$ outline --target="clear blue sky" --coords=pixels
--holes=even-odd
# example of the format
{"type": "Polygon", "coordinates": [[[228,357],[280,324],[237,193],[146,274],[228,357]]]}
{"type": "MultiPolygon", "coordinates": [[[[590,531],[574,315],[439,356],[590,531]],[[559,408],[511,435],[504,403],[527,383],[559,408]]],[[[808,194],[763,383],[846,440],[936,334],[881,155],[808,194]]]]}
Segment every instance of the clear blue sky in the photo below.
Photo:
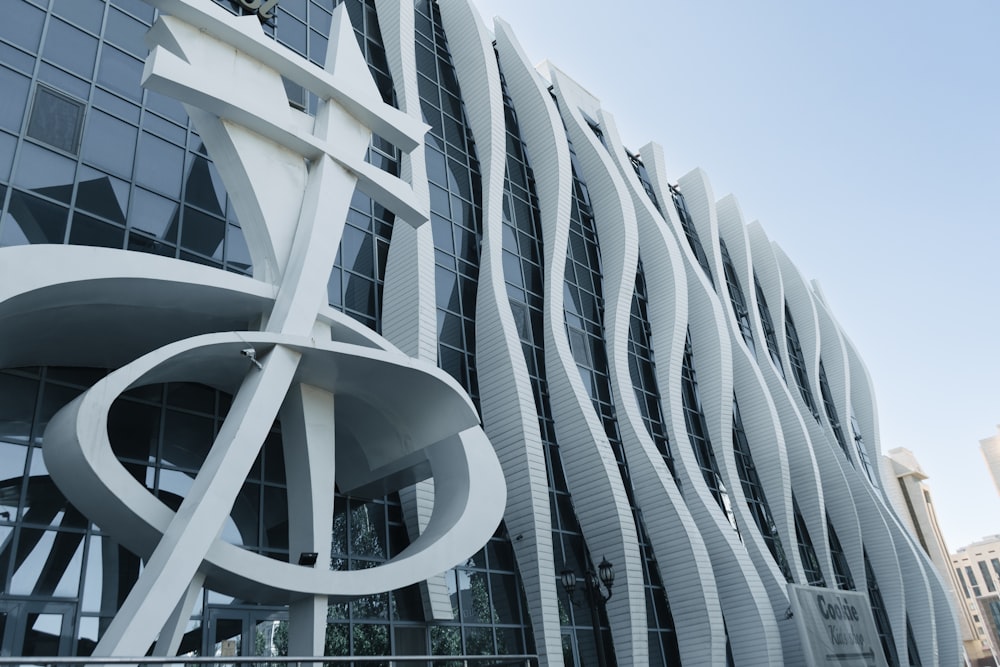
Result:
{"type": "Polygon", "coordinates": [[[883,450],[903,445],[914,452],[927,474],[948,546],[952,550],[1000,530],[1000,499],[987,473],[977,441],[995,434],[1000,418],[1000,267],[1000,37],[1000,4],[994,0],[848,2],[844,3],[698,0],[602,3],[543,0],[474,0],[484,17],[502,16],[512,27],[532,61],[550,60],[595,95],[615,117],[626,145],[635,150],[651,139],[663,145],[671,180],[698,166],[708,173],[717,197],[735,193],[748,221],[757,219],[807,277],[818,280],[834,313],[867,362],[878,396],[883,450]]]}

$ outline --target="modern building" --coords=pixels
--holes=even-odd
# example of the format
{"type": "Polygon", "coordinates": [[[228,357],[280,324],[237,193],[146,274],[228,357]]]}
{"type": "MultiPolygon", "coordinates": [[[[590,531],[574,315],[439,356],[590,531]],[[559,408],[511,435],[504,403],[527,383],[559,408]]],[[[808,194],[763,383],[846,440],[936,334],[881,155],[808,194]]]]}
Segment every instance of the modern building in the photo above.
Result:
{"type": "Polygon", "coordinates": [[[960,583],[962,603],[972,617],[975,636],[984,657],[973,665],[997,665],[997,656],[1000,656],[1000,535],[993,535],[959,549],[951,557],[952,565],[960,583]]]}
{"type": "Polygon", "coordinates": [[[507,23],[485,22],[467,0],[279,0],[9,0],[0,23],[0,330],[0,655],[281,654],[313,647],[330,655],[533,655],[544,665],[821,664],[813,644],[829,634],[842,664],[957,665],[963,649],[947,586],[891,504],[886,481],[875,466],[880,448],[874,390],[860,355],[833,317],[821,293],[729,196],[717,199],[703,171],[669,179],[660,146],[623,147],[613,115],[553,64],[531,66],[507,23]],[[846,616],[863,625],[843,635],[834,626],[846,616]]]}
{"type": "Polygon", "coordinates": [[[989,471],[999,494],[1000,494],[1000,426],[998,426],[998,434],[988,438],[980,440],[981,449],[989,471]]]}
{"type": "Polygon", "coordinates": [[[952,594],[957,613],[962,640],[970,665],[994,665],[992,654],[978,634],[974,611],[969,608],[966,598],[960,593],[964,588],[959,579],[959,571],[952,565],[952,558],[941,531],[926,474],[912,452],[904,447],[890,449],[883,459],[889,479],[896,479],[897,486],[889,484],[886,489],[888,497],[894,502],[897,511],[932,561],[945,586],[952,594]]]}

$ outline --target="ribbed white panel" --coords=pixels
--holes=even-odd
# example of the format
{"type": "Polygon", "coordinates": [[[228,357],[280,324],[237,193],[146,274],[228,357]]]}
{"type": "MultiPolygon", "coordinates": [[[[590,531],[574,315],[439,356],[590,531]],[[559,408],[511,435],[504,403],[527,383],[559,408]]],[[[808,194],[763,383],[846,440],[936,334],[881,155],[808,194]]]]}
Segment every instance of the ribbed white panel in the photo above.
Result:
{"type": "MultiPolygon", "coordinates": [[[[780,630],[764,584],[745,547],[708,490],[688,438],[685,426],[673,436],[682,444],[676,449],[689,478],[685,482],[696,494],[685,492],[688,503],[709,547],[735,661],[751,664],[776,664],[782,662],[782,644],[780,630]]],[[[732,438],[733,356],[722,303],[693,254],[688,252],[685,256],[689,290],[689,327],[699,394],[713,450],[733,506],[747,507],[736,468],[732,438]]],[[[684,195],[688,210],[696,224],[703,246],[713,243],[717,236],[713,192],[703,172],[695,170],[679,179],[679,187],[684,195]]],[[[678,244],[690,248],[678,221],[674,231],[678,244]]],[[[714,276],[716,286],[725,290],[722,276],[714,276]]]]}
{"type": "MultiPolygon", "coordinates": [[[[782,535],[789,545],[786,554],[793,566],[796,582],[805,582],[805,575],[797,545],[790,491],[795,491],[800,503],[809,501],[825,508],[819,471],[803,416],[796,403],[794,379],[785,380],[774,366],[767,348],[755,293],[754,307],[750,308],[755,335],[763,344],[758,353],[758,363],[777,411],[785,444],[792,487],[788,491],[787,512],[791,514],[793,523],[788,528],[791,532],[782,535]]],[[[758,277],[776,329],[781,325],[780,310],[784,297],[779,271],[771,243],[757,222],[746,227],[753,259],[753,271],[758,277]]],[[[784,348],[781,330],[776,330],[780,350],[784,348]]],[[[853,544],[860,550],[860,533],[853,538],[853,544]]],[[[792,373],[784,361],[786,376],[792,373]]],[[[786,524],[780,524],[778,529],[785,528],[786,524]]]]}
{"type": "MultiPolygon", "coordinates": [[[[436,308],[434,282],[434,251],[431,225],[423,225],[415,229],[405,224],[398,224],[394,226],[386,265],[382,309],[382,334],[409,355],[433,362],[437,360],[436,308]]],[[[413,3],[399,3],[388,0],[375,0],[383,42],[399,108],[411,116],[421,119],[414,47],[415,27],[413,3]]],[[[407,523],[408,531],[422,530],[429,520],[433,504],[433,483],[429,481],[419,483],[416,489],[403,490],[400,495],[404,508],[412,517],[407,523]]],[[[423,144],[402,158],[401,177],[413,185],[414,192],[424,209],[429,211],[429,188],[427,179],[424,148],[423,144]]],[[[433,619],[452,619],[451,601],[444,575],[430,579],[421,586],[423,601],[433,619]]]]}
{"type": "Polygon", "coordinates": [[[508,500],[504,519],[513,544],[533,626],[536,649],[542,663],[558,663],[562,655],[556,575],[553,559],[550,507],[544,452],[531,382],[505,289],[502,256],[504,176],[506,172],[506,144],[504,108],[492,38],[475,9],[465,0],[440,0],[439,5],[459,83],[462,90],[468,122],[476,143],[482,180],[483,226],[476,313],[476,354],[481,408],[485,429],[500,458],[508,484],[508,500]]]}
{"type": "MultiPolygon", "coordinates": [[[[658,507],[665,499],[672,512],[644,512],[644,519],[672,609],[682,663],[689,664],[705,661],[716,665],[725,658],[725,637],[717,588],[712,574],[697,564],[710,560],[707,546],[668,469],[642,422],[630,378],[619,378],[619,419],[637,500],[641,507],[658,507]]],[[[640,183],[625,153],[613,116],[600,110],[598,116],[606,140],[611,147],[610,156],[627,191],[618,193],[621,198],[628,196],[633,203],[648,295],[647,312],[651,332],[650,345],[655,356],[662,361],[655,367],[664,417],[669,430],[670,417],[667,410],[672,388],[681,385],[681,365],[669,363],[670,358],[683,354],[687,317],[687,288],[681,251],[640,183]]],[[[681,445],[675,440],[669,445],[673,451],[681,445]]]]}
{"type": "MultiPolygon", "coordinates": [[[[842,514],[837,505],[850,503],[856,514],[864,546],[867,551],[886,609],[899,656],[906,656],[905,607],[905,590],[900,560],[891,533],[890,523],[883,514],[884,505],[876,501],[870,485],[861,479],[862,473],[848,463],[825,422],[822,427],[810,417],[807,421],[812,437],[816,457],[823,472],[822,479],[830,513],[839,536],[841,523],[835,514],[842,514]]],[[[814,368],[818,378],[818,363],[820,347],[818,314],[811,293],[801,275],[784,253],[776,246],[775,253],[780,265],[790,311],[794,319],[809,372],[814,368]],[[799,323],[801,318],[808,322],[808,335],[799,323]]],[[[851,564],[856,585],[860,588],[864,572],[862,560],[859,571],[851,564]]],[[[811,387],[817,400],[821,400],[818,380],[810,376],[811,387]]],[[[813,534],[813,541],[818,553],[817,537],[813,534]]]]}
{"type": "MultiPolygon", "coordinates": [[[[437,360],[433,242],[430,225],[424,225],[415,230],[408,225],[394,225],[385,274],[382,327],[384,336],[409,355],[431,361],[437,360]]],[[[414,47],[414,11],[412,3],[399,3],[388,0],[375,0],[384,45],[399,108],[414,118],[421,119],[414,47]]],[[[427,179],[423,144],[402,159],[401,178],[413,185],[414,192],[425,211],[429,211],[429,188],[427,179]]]]}
{"type": "MultiPolygon", "coordinates": [[[[745,343],[727,293],[721,292],[728,323],[734,361],[734,389],[739,402],[743,426],[771,515],[778,527],[784,550],[795,549],[795,541],[787,542],[785,535],[794,538],[794,516],[791,499],[791,478],[785,441],[776,407],[756,358],[745,343]]],[[[744,541],[767,588],[775,614],[779,621],[786,665],[804,661],[801,641],[795,624],[783,618],[789,603],[785,578],[765,543],[746,503],[734,508],[737,512],[744,541]]],[[[734,197],[728,196],[716,203],[719,235],[725,242],[749,309],[753,303],[753,292],[747,293],[747,286],[753,287],[748,238],[738,203],[734,197]]],[[[757,356],[767,353],[766,342],[755,337],[754,342],[757,356]]],[[[720,251],[717,266],[722,282],[725,277],[720,251]]]]}
{"type": "MultiPolygon", "coordinates": [[[[638,559],[636,553],[625,554],[626,545],[635,545],[636,536],[627,501],[620,484],[614,485],[611,480],[618,476],[617,467],[600,424],[589,401],[570,351],[563,312],[563,274],[567,255],[572,179],[568,146],[560,119],[549,97],[545,81],[529,67],[523,52],[511,36],[508,25],[497,19],[495,27],[501,63],[535,175],[544,245],[545,335],[546,372],[550,391],[550,400],[568,486],[573,496],[576,513],[594,561],[606,555],[624,575],[621,586],[616,579],[615,594],[607,607],[617,659],[622,664],[642,664],[635,660],[636,650],[646,654],[645,613],[638,620],[632,617],[630,601],[635,594],[638,559]],[[635,634],[641,634],[641,645],[637,645],[635,634]]],[[[641,572],[638,572],[639,596],[641,592],[641,572]]]]}
{"type": "MultiPolygon", "coordinates": [[[[668,190],[662,150],[658,145],[651,143],[639,150],[656,193],[666,218],[670,222],[669,226],[683,255],[685,268],[689,277],[689,285],[693,284],[707,294],[711,292],[711,286],[698,264],[683,233],[668,190]]],[[[671,427],[671,434],[676,445],[675,456],[688,459],[687,467],[677,469],[687,484],[705,484],[694,457],[687,434],[680,392],[675,389],[668,394],[666,407],[671,427]]],[[[700,526],[705,525],[704,513],[713,515],[712,524],[725,539],[731,536],[732,530],[721,514],[715,501],[709,496],[707,501],[696,506],[699,511],[697,518],[700,526]]],[[[683,359],[683,339],[670,358],[670,366],[675,369],[676,376],[669,386],[675,388],[680,387],[680,376],[683,359]]],[[[798,565],[793,550],[788,553],[793,569],[798,565]]],[[[715,552],[715,547],[710,541],[710,548],[715,552]]],[[[794,660],[794,648],[789,659],[794,660]]],[[[651,304],[655,302],[651,295],[651,304]]]]}
{"type": "MultiPolygon", "coordinates": [[[[817,497],[802,494],[796,488],[796,495],[804,518],[809,528],[810,537],[826,579],[832,580],[833,569],[824,513],[829,513],[839,537],[839,526],[854,512],[845,475],[846,469],[850,467],[826,422],[818,378],[819,373],[820,341],[817,316],[810,292],[801,276],[777,244],[772,248],[779,267],[785,300],[771,307],[779,344],[786,366],[786,375],[789,388],[800,410],[821,475],[825,508],[817,497]],[[793,372],[787,347],[785,309],[786,303],[793,319],[798,337],[815,408],[820,416],[818,422],[803,399],[793,372]]],[[[852,565],[852,573],[858,578],[852,565]]]]}
{"type": "MultiPolygon", "coordinates": [[[[880,435],[878,427],[878,414],[872,381],[868,369],[850,338],[841,329],[841,338],[846,351],[852,380],[850,388],[850,400],[859,424],[869,458],[874,461],[881,456],[881,449],[880,435]]],[[[877,483],[884,484],[884,480],[878,479],[877,483]]]]}
{"type": "MultiPolygon", "coordinates": [[[[551,330],[560,354],[561,367],[557,375],[549,375],[554,397],[558,391],[561,404],[573,400],[572,412],[553,406],[553,413],[562,412],[562,417],[556,416],[556,429],[562,443],[568,442],[563,433],[577,433],[569,436],[573,448],[563,447],[567,479],[590,549],[615,552],[616,572],[620,561],[624,591],[616,593],[608,607],[609,620],[613,627],[617,657],[629,664],[644,664],[648,662],[647,620],[641,558],[635,523],[614,455],[600,419],[585,388],[570,351],[562,308],[561,290],[568,246],[562,246],[551,264],[546,256],[546,280],[560,285],[558,320],[554,308],[547,313],[552,315],[551,330]],[[607,523],[613,516],[608,512],[613,502],[621,543],[612,544],[587,529],[587,524],[607,523]],[[589,426],[589,433],[580,433],[580,426],[589,426]],[[591,497],[581,498],[581,492],[591,497]]],[[[615,213],[612,206],[597,204],[599,196],[587,180],[589,171],[577,175],[588,184],[602,253],[605,337],[610,366],[618,330],[611,322],[621,318],[624,272],[629,270],[634,279],[637,253],[634,223],[626,230],[622,213],[615,213]]],[[[567,131],[580,160],[594,161],[593,150],[579,125],[581,121],[577,107],[581,96],[575,84],[550,65],[548,70],[567,131]]],[[[591,165],[591,171],[596,178],[598,170],[591,165]]],[[[628,310],[626,305],[624,315],[627,327],[628,310]]],[[[600,192],[602,183],[593,183],[600,192]]],[[[547,362],[550,347],[546,341],[547,362]]]]}

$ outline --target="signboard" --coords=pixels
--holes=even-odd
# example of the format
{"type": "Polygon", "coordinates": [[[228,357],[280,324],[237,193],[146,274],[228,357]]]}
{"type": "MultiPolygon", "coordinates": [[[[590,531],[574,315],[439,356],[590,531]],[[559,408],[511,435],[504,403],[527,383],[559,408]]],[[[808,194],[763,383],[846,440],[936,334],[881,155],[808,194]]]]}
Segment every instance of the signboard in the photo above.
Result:
{"type": "Polygon", "coordinates": [[[793,616],[801,636],[807,665],[814,667],[882,667],[887,664],[884,658],[879,637],[867,597],[864,593],[792,584],[788,584],[788,590],[793,616]]]}

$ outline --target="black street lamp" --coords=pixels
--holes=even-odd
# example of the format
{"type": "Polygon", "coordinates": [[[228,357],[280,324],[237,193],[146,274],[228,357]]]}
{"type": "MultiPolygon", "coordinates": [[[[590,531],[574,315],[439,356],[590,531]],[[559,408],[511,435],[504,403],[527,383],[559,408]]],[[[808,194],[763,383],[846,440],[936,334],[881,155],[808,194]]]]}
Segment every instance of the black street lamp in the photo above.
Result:
{"type": "MultiPolygon", "coordinates": [[[[600,609],[606,607],[606,603],[611,597],[615,574],[613,565],[603,556],[596,574],[592,567],[584,575],[585,591],[585,599],[590,609],[598,656],[598,663],[600,667],[606,667],[606,658],[602,631],[600,625],[600,609]],[[606,596],[601,589],[601,583],[607,591],[606,596]]],[[[573,570],[567,568],[560,573],[561,583],[572,604],[577,604],[573,596],[577,581],[577,575],[573,570]]]]}

